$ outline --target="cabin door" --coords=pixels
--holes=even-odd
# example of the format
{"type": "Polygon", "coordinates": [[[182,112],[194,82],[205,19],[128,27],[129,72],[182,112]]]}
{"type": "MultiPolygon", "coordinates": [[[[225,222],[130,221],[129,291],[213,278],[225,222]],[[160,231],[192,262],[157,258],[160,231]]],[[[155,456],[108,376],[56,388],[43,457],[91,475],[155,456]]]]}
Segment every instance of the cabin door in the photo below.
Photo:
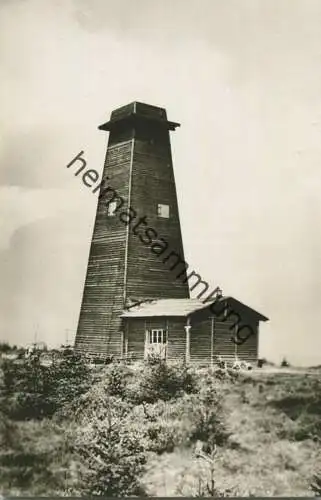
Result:
{"type": "Polygon", "coordinates": [[[147,331],[146,330],[145,353],[145,358],[152,356],[160,357],[162,359],[166,359],[167,343],[167,331],[164,329],[152,329],[147,331]]]}

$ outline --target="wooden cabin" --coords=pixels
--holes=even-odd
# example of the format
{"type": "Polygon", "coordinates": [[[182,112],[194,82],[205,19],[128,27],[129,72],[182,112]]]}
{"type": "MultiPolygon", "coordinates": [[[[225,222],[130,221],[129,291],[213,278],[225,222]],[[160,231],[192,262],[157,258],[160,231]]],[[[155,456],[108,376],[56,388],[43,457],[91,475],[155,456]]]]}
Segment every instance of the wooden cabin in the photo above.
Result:
{"type": "Polygon", "coordinates": [[[225,361],[243,360],[254,364],[258,357],[259,322],[269,320],[260,313],[231,297],[222,297],[217,301],[205,304],[197,299],[160,299],[143,303],[126,311],[122,314],[123,322],[123,348],[122,357],[126,359],[137,360],[147,359],[150,355],[156,355],[167,360],[178,360],[200,364],[212,364],[218,355],[225,361]]]}

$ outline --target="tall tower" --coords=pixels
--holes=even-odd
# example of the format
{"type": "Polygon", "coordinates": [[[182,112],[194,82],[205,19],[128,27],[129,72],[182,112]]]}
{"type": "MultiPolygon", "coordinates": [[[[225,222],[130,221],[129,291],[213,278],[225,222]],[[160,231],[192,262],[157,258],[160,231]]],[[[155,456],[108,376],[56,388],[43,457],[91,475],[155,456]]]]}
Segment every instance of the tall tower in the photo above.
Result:
{"type": "Polygon", "coordinates": [[[122,351],[122,322],[119,316],[125,307],[143,300],[162,298],[189,298],[189,291],[185,273],[184,258],[170,143],[169,131],[174,131],[179,124],[168,121],[165,109],[137,102],[133,102],[112,112],[109,121],[98,128],[110,132],[103,174],[104,181],[101,185],[90,251],[87,271],[75,344],[76,349],[95,354],[120,355],[122,351]]]}

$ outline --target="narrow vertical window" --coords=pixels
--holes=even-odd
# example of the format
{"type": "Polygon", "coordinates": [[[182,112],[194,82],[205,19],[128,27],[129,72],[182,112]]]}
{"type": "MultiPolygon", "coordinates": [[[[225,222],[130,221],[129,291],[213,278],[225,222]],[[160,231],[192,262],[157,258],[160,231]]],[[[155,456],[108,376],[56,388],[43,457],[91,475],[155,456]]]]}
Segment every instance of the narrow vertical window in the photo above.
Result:
{"type": "Polygon", "coordinates": [[[163,204],[158,204],[157,207],[157,213],[158,217],[163,218],[169,218],[169,205],[163,204]]]}
{"type": "Polygon", "coordinates": [[[116,212],[117,208],[117,202],[115,201],[111,201],[113,202],[108,203],[107,208],[107,215],[110,216],[114,216],[116,212]]]}

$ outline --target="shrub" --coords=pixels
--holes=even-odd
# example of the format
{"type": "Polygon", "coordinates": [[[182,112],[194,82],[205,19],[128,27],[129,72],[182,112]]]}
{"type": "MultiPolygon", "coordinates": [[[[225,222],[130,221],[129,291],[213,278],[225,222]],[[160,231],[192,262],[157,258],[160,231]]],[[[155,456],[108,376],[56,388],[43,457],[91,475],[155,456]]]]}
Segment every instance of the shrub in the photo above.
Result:
{"type": "Polygon", "coordinates": [[[69,404],[63,407],[56,413],[55,417],[58,421],[71,419],[78,424],[85,425],[96,419],[103,420],[107,418],[111,408],[114,410],[121,419],[129,415],[132,410],[133,405],[115,396],[111,396],[107,393],[105,385],[102,383],[95,384],[91,389],[74,400],[69,404]]]}
{"type": "Polygon", "coordinates": [[[18,364],[11,361],[5,361],[2,365],[3,378],[2,379],[2,389],[1,393],[4,409],[7,415],[13,419],[20,420],[35,418],[39,419],[54,412],[54,405],[50,398],[50,394],[52,391],[52,383],[48,374],[48,369],[41,365],[38,357],[33,357],[18,364]]]}
{"type": "Polygon", "coordinates": [[[197,391],[196,378],[189,368],[181,364],[168,364],[163,361],[158,361],[146,365],[145,369],[140,373],[137,380],[132,386],[128,388],[128,397],[137,404],[144,402],[151,403],[155,402],[159,400],[167,401],[180,396],[185,393],[189,394],[197,391]]]}
{"type": "Polygon", "coordinates": [[[206,446],[222,445],[226,442],[230,435],[225,428],[225,417],[221,403],[221,396],[215,386],[215,381],[210,376],[200,379],[199,392],[191,394],[183,393],[182,397],[165,401],[160,400],[154,403],[140,405],[146,421],[145,427],[148,434],[146,438],[150,440],[149,449],[159,453],[172,449],[177,446],[189,446],[196,441],[200,441],[204,442],[206,446]]]}
{"type": "Polygon", "coordinates": [[[131,421],[119,418],[113,407],[110,407],[108,418],[101,420],[96,419],[85,428],[81,429],[75,444],[75,451],[78,455],[82,466],[80,489],[82,493],[90,495],[118,496],[141,495],[142,491],[139,479],[143,472],[146,461],[144,446],[141,432],[131,426],[131,421]]]}
{"type": "Polygon", "coordinates": [[[227,431],[225,427],[223,409],[221,402],[221,397],[218,393],[213,383],[212,379],[209,377],[204,379],[199,394],[194,399],[192,407],[192,412],[190,416],[192,427],[190,438],[191,441],[201,441],[206,443],[212,449],[215,445],[222,446],[227,440],[230,434],[227,431]]]}
{"type": "Polygon", "coordinates": [[[114,396],[118,396],[122,398],[126,398],[127,385],[133,374],[132,370],[125,365],[121,364],[111,364],[104,372],[102,377],[106,382],[106,390],[109,395],[114,396]]]}
{"type": "Polygon", "coordinates": [[[7,415],[16,420],[40,419],[51,416],[60,408],[88,390],[90,386],[91,378],[89,370],[79,354],[67,348],[62,354],[62,359],[49,366],[43,366],[38,355],[17,362],[5,360],[2,365],[2,376],[1,399],[7,415]]]}
{"type": "Polygon", "coordinates": [[[147,449],[156,453],[159,454],[166,452],[172,452],[177,444],[177,433],[175,427],[172,422],[160,421],[150,422],[146,425],[147,449]]]}
{"type": "Polygon", "coordinates": [[[57,387],[53,391],[53,397],[56,402],[58,408],[73,400],[80,395],[86,392],[91,387],[91,373],[84,359],[80,353],[75,352],[69,348],[63,352],[61,361],[50,366],[50,376],[52,383],[57,387]]]}
{"type": "Polygon", "coordinates": [[[16,346],[14,346],[12,347],[9,343],[5,342],[0,342],[0,353],[7,353],[15,350],[16,348],[16,346]]]}

